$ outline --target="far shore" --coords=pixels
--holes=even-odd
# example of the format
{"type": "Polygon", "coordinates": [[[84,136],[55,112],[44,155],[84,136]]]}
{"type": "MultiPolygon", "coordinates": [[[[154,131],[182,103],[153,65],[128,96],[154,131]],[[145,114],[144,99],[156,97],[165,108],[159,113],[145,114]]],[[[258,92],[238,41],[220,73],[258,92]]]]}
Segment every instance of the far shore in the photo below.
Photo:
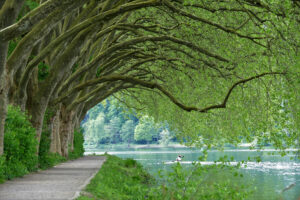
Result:
{"type": "MultiPolygon", "coordinates": [[[[111,152],[128,150],[143,149],[152,149],[175,148],[173,149],[179,148],[177,149],[184,148],[188,149],[190,148],[194,149],[196,147],[189,147],[183,144],[177,143],[169,143],[168,145],[158,144],[130,144],[128,147],[128,144],[110,144],[95,146],[87,146],[83,147],[85,148],[86,155],[97,151],[98,153],[101,152],[105,153],[106,152],[111,152]]],[[[252,147],[252,148],[247,145],[240,145],[236,147],[232,146],[226,146],[221,150],[222,149],[213,148],[209,150],[212,151],[216,150],[231,151],[236,150],[243,151],[283,151],[278,149],[277,149],[272,146],[266,146],[261,149],[257,147],[252,147]]],[[[300,149],[285,149],[285,151],[296,151],[300,151],[300,149]]]]}
{"type": "Polygon", "coordinates": [[[96,147],[90,146],[85,146],[85,150],[88,151],[88,150],[103,149],[109,149],[126,148],[135,149],[152,148],[188,148],[188,147],[182,144],[176,143],[171,143],[167,145],[159,144],[133,144],[127,145],[129,144],[114,144],[104,145],[100,145],[96,147]]]}

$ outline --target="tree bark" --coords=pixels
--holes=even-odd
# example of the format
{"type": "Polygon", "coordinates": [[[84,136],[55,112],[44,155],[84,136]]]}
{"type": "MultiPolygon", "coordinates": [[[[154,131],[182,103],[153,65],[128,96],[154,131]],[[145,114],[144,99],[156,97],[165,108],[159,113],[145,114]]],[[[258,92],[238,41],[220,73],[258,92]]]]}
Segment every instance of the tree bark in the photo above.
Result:
{"type": "Polygon", "coordinates": [[[74,133],[75,127],[74,129],[75,125],[74,127],[74,122],[73,120],[70,126],[71,128],[69,134],[70,134],[70,138],[69,143],[70,151],[73,152],[74,150],[74,133]]]}
{"type": "Polygon", "coordinates": [[[41,137],[42,129],[43,125],[44,117],[47,107],[47,103],[46,101],[42,99],[37,99],[39,100],[34,100],[34,102],[30,109],[29,107],[29,112],[31,115],[31,122],[33,126],[36,130],[36,138],[38,142],[37,149],[37,153],[39,149],[39,146],[41,137]]]}
{"type": "Polygon", "coordinates": [[[0,11],[1,9],[4,4],[6,0],[0,0],[0,11]]]}
{"type": "MultiPolygon", "coordinates": [[[[7,111],[8,101],[8,96],[9,86],[10,80],[7,73],[6,62],[8,46],[8,42],[1,42],[0,45],[0,157],[3,153],[4,149],[4,130],[7,111]]],[[[14,0],[8,1],[0,0],[0,30],[12,24],[15,20],[24,2],[24,0],[12,1],[14,0]]]]}
{"type": "MultiPolygon", "coordinates": [[[[4,130],[6,117],[7,113],[8,99],[8,90],[6,82],[6,73],[2,73],[1,75],[0,73],[0,156],[3,155],[4,147],[4,130]]],[[[0,47],[1,49],[1,44],[0,47]]]]}
{"type": "Polygon", "coordinates": [[[73,122],[72,118],[73,119],[74,112],[73,111],[69,112],[67,111],[66,106],[62,105],[61,111],[60,114],[60,132],[61,148],[62,154],[64,157],[68,157],[69,153],[69,146],[71,138],[72,130],[73,122]]]}
{"type": "Polygon", "coordinates": [[[55,116],[52,118],[51,125],[51,134],[50,139],[51,137],[50,152],[53,153],[59,153],[57,154],[62,155],[61,149],[60,134],[59,135],[60,127],[60,110],[59,108],[56,112],[55,116]]]}

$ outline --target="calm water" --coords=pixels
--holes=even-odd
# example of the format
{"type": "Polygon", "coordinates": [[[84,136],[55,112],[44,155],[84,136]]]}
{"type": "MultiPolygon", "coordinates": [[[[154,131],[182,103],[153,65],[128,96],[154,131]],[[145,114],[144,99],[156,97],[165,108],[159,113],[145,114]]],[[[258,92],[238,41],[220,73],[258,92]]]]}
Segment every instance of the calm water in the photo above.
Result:
{"type": "MultiPolygon", "coordinates": [[[[295,156],[291,153],[284,157],[277,154],[277,151],[271,149],[260,152],[244,149],[230,149],[223,152],[213,150],[209,152],[207,162],[201,162],[201,164],[213,164],[215,160],[225,155],[229,157],[234,156],[235,160],[230,164],[235,164],[239,161],[246,160],[249,156],[251,157],[260,155],[263,161],[259,163],[255,162],[247,162],[247,168],[240,169],[244,176],[244,182],[251,183],[257,188],[251,199],[256,200],[265,200],[280,199],[280,197],[285,200],[300,200],[300,160],[290,160],[295,156]],[[282,194],[281,191],[292,184],[296,184],[282,194]],[[270,153],[275,153],[275,155],[270,155],[270,153]]],[[[179,154],[184,155],[184,159],[181,163],[185,166],[191,166],[192,162],[198,160],[198,157],[202,155],[200,150],[193,150],[186,148],[146,148],[140,149],[121,148],[117,149],[101,149],[87,150],[86,154],[94,153],[98,154],[102,154],[106,151],[110,154],[116,155],[123,158],[132,158],[143,164],[150,172],[154,174],[160,169],[168,170],[174,162],[173,162],[179,154]]]]}

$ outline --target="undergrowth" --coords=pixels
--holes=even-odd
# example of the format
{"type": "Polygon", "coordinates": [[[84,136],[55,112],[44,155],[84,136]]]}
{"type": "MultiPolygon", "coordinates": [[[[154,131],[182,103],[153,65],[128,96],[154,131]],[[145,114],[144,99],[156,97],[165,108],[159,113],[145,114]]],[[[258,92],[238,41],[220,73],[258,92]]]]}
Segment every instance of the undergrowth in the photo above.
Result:
{"type": "Polygon", "coordinates": [[[102,199],[105,200],[128,200],[147,199],[147,195],[149,187],[154,183],[154,179],[150,175],[148,172],[143,169],[142,165],[131,159],[122,160],[122,159],[115,156],[107,155],[107,160],[102,166],[100,170],[87,187],[86,191],[89,195],[79,197],[78,200],[102,199]]]}
{"type": "Polygon", "coordinates": [[[224,165],[203,166],[195,162],[191,168],[184,167],[179,163],[175,163],[170,171],[166,171],[159,174],[160,178],[155,179],[144,170],[141,164],[132,159],[128,159],[124,160],[115,156],[107,155],[107,160],[97,174],[92,180],[80,197],[76,200],[142,200],[146,199],[151,200],[220,200],[240,200],[245,199],[253,192],[247,186],[242,184],[242,179],[241,174],[237,173],[236,168],[224,165]]]}
{"type": "MultiPolygon", "coordinates": [[[[46,169],[52,167],[57,164],[67,160],[67,159],[58,154],[51,153],[50,148],[51,140],[49,127],[47,125],[51,116],[51,112],[47,112],[45,117],[39,149],[39,153],[37,156],[37,147],[36,132],[29,120],[28,114],[22,112],[19,107],[10,106],[9,105],[5,124],[4,143],[4,154],[0,158],[0,183],[17,177],[21,177],[30,172],[35,171],[39,168],[42,169],[46,169]]],[[[69,159],[75,159],[82,156],[84,152],[83,143],[83,136],[82,129],[74,132],[74,150],[70,154],[69,159]]]]}

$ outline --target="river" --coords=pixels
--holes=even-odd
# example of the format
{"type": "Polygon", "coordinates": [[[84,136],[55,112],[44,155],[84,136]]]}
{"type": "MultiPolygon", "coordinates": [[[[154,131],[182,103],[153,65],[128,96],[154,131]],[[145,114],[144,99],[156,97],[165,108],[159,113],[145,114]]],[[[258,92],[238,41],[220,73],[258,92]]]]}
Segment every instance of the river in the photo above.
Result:
{"type": "MultiPolygon", "coordinates": [[[[249,181],[256,188],[254,194],[248,199],[255,200],[276,200],[280,199],[289,200],[300,200],[300,160],[290,159],[295,157],[292,152],[282,158],[275,149],[269,149],[258,152],[254,150],[244,149],[227,149],[222,152],[215,150],[209,151],[207,161],[200,163],[205,165],[213,164],[215,160],[225,155],[229,157],[234,156],[234,161],[230,163],[235,165],[238,161],[247,160],[250,155],[250,157],[261,156],[263,162],[247,162],[247,168],[243,167],[239,170],[244,176],[243,180],[248,183],[249,181]],[[291,188],[282,193],[282,189],[289,187],[291,188]]],[[[197,161],[198,157],[202,155],[201,151],[187,148],[173,148],[170,147],[166,148],[123,148],[101,149],[87,149],[86,154],[96,153],[97,154],[103,154],[104,152],[124,158],[132,158],[143,164],[154,176],[159,169],[169,170],[174,161],[179,154],[184,155],[184,159],[182,160],[181,164],[185,166],[190,166],[193,161],[197,161]]]]}

